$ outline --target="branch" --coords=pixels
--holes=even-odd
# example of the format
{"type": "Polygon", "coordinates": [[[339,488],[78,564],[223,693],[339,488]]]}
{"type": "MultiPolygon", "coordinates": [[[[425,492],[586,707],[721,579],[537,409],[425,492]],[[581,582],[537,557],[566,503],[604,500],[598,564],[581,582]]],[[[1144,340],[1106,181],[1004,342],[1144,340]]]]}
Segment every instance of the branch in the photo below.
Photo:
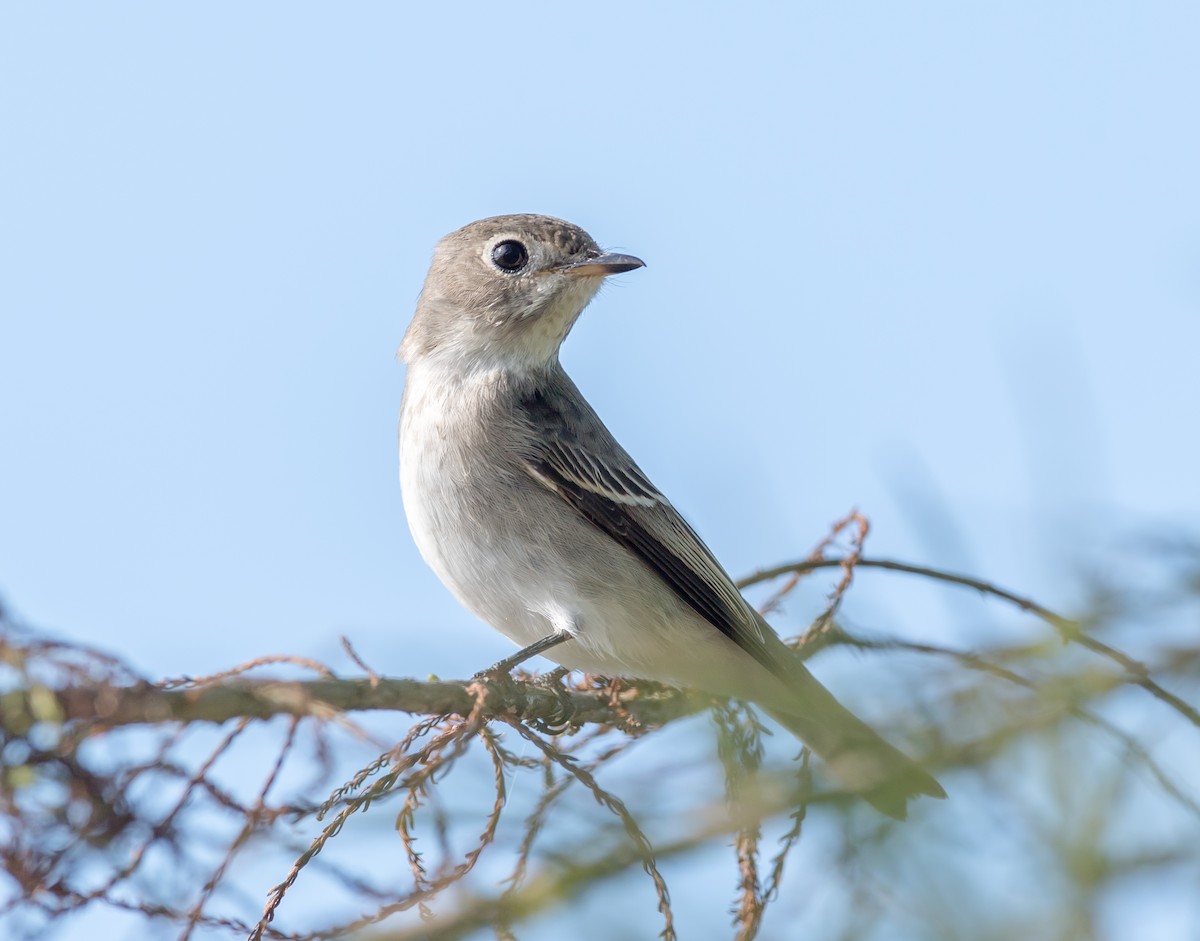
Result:
{"type": "MultiPolygon", "coordinates": [[[[701,710],[708,705],[708,699],[650,685],[623,684],[615,705],[609,689],[583,692],[507,680],[456,681],[399,679],[319,679],[303,681],[237,680],[195,688],[168,690],[146,683],[122,686],[69,686],[52,691],[60,715],[45,716],[44,687],[34,687],[28,693],[43,696],[42,702],[28,704],[27,715],[71,721],[93,721],[104,727],[175,722],[223,722],[241,718],[266,719],[282,715],[327,718],[346,712],[387,710],[429,715],[469,715],[477,704],[480,685],[486,691],[488,717],[501,715],[549,726],[596,724],[613,725],[615,716],[631,729],[659,725],[701,710]]],[[[17,705],[8,701],[7,710],[17,705]]]]}
{"type": "MultiPolygon", "coordinates": [[[[972,589],[1008,602],[1034,615],[1052,627],[1066,643],[1074,642],[1116,663],[1126,671],[1130,681],[1179,713],[1200,728],[1200,711],[1152,679],[1150,670],[1144,663],[1085,633],[1083,621],[1064,617],[1032,600],[980,579],[923,566],[918,566],[892,560],[858,558],[855,567],[879,569],[917,575],[972,589]]],[[[740,590],[788,574],[797,575],[824,568],[844,567],[846,560],[834,558],[811,558],[801,561],[762,569],[736,582],[740,590]]]]}

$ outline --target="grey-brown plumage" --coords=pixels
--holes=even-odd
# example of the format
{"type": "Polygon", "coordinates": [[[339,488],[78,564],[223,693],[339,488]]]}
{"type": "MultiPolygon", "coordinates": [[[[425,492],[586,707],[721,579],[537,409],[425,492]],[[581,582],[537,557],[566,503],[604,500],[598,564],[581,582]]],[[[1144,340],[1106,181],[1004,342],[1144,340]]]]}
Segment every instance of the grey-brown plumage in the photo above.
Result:
{"type": "Polygon", "coordinates": [[[462,603],[523,647],[548,638],[547,656],[570,668],[647,678],[755,701],[823,756],[840,779],[886,813],[903,818],[909,796],[945,794],[935,780],[839,704],[746,602],[703,542],[611,435],[559,364],[558,348],[606,275],[642,266],[636,257],[606,253],[579,227],[544,216],[516,215],[480,220],[441,240],[400,353],[409,365],[401,421],[401,477],[409,525],[424,557],[462,603]]]}

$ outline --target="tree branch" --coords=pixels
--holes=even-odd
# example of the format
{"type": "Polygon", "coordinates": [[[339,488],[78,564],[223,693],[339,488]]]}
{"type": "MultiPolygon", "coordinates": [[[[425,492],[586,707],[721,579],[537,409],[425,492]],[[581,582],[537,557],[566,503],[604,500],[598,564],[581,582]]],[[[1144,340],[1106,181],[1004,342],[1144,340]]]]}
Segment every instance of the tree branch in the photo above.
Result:
{"type": "MultiPolygon", "coordinates": [[[[576,691],[504,679],[460,681],[397,679],[321,679],[303,681],[257,680],[242,679],[194,688],[168,690],[146,683],[124,686],[69,686],[51,691],[60,715],[46,715],[45,688],[40,687],[41,703],[27,703],[26,715],[70,721],[91,721],[104,727],[174,722],[223,722],[239,718],[265,719],[281,715],[327,718],[345,712],[385,710],[428,715],[470,715],[481,692],[486,696],[486,716],[502,715],[548,725],[614,724],[614,704],[629,728],[661,725],[706,707],[708,699],[643,685],[623,685],[614,702],[610,690],[576,691]]],[[[18,711],[10,700],[5,711],[18,711]]]]}

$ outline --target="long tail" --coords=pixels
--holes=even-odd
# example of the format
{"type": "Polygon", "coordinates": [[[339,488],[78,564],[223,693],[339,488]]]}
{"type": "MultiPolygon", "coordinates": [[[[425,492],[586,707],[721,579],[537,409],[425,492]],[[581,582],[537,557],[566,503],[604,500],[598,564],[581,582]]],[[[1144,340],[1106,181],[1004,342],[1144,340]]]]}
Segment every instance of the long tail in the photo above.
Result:
{"type": "Polygon", "coordinates": [[[902,820],[906,818],[908,800],[919,795],[946,798],[945,791],[935,779],[915,762],[895,748],[843,706],[806,670],[801,668],[790,681],[796,693],[796,711],[781,712],[770,708],[769,713],[820,755],[844,784],[886,815],[902,820]]]}

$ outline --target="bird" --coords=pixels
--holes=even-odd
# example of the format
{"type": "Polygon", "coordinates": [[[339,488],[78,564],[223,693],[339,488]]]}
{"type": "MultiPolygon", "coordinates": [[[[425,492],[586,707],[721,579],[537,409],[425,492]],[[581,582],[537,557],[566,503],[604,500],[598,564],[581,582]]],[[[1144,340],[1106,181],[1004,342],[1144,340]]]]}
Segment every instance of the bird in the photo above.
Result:
{"type": "Polygon", "coordinates": [[[742,596],[701,538],[616,440],[560,364],[560,348],[580,315],[609,276],[645,266],[638,257],[604,250],[581,227],[547,215],[513,213],[474,221],[440,239],[398,354],[407,367],[400,419],[400,476],[404,509],[412,536],[425,561],[465,607],[522,648],[494,667],[504,672],[538,653],[568,669],[648,680],[756,703],[820,756],[844,786],[892,818],[905,819],[909,798],[946,796],[939,782],[840,703],[742,596]]]}

